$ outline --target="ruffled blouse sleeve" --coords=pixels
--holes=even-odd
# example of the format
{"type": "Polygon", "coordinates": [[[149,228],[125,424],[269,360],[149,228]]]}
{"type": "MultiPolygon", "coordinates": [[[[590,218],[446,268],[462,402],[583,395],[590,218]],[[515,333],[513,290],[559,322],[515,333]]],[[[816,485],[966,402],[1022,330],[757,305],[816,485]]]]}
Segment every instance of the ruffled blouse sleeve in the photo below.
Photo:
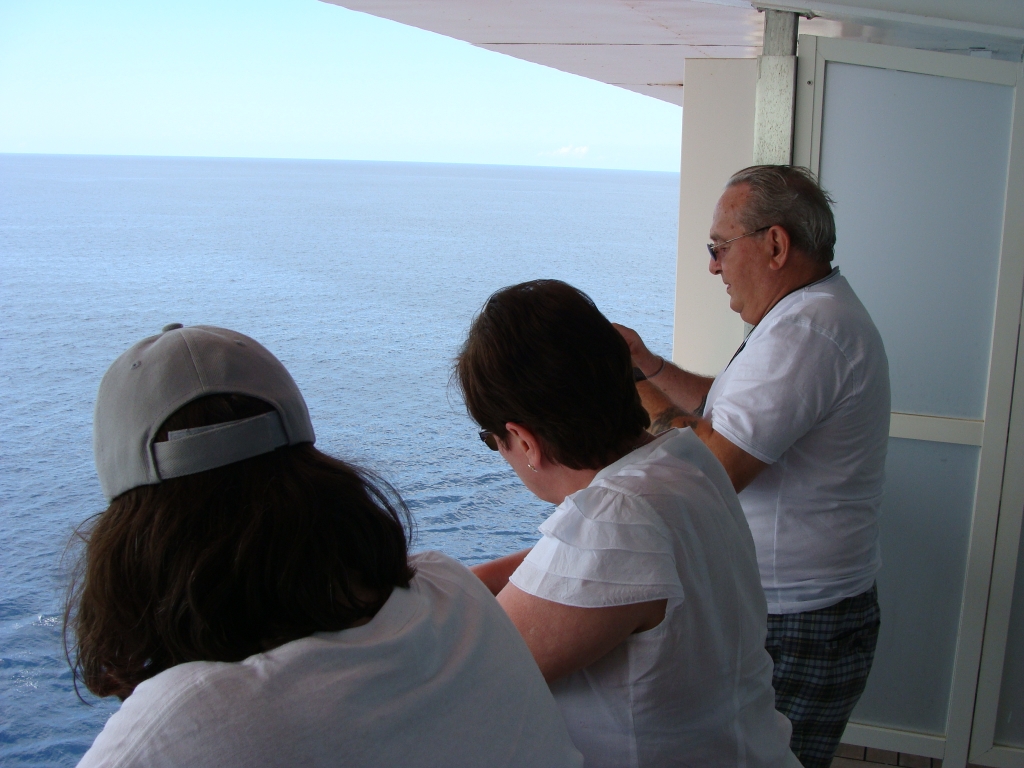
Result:
{"type": "Polygon", "coordinates": [[[661,518],[642,497],[624,493],[608,487],[591,486],[570,496],[539,528],[543,536],[509,580],[518,588],[536,597],[575,607],[608,607],[668,598],[684,598],[674,556],[671,533],[661,518]]]}

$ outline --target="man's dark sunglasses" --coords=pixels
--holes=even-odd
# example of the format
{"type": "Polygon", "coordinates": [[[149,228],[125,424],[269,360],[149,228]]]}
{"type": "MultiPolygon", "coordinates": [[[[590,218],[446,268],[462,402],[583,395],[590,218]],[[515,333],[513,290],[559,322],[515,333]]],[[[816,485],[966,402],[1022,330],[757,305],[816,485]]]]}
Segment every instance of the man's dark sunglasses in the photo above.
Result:
{"type": "Polygon", "coordinates": [[[497,437],[494,433],[488,430],[482,430],[478,433],[480,438],[490,450],[497,451],[498,449],[497,437]]]}

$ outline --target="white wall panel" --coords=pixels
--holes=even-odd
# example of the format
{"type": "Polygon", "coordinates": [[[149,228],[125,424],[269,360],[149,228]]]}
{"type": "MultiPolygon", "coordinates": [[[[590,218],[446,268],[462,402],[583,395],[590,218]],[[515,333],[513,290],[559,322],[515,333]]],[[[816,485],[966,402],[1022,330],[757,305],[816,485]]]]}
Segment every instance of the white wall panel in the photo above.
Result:
{"type": "Polygon", "coordinates": [[[865,692],[851,719],[861,723],[938,734],[944,733],[955,654],[979,455],[978,447],[890,438],[886,469],[887,478],[900,480],[887,484],[880,520],[883,566],[877,580],[883,620],[874,664],[865,692]]]}
{"type": "Polygon", "coordinates": [[[1013,87],[840,63],[827,63],[822,123],[820,174],[823,185],[835,195],[838,236],[836,261],[867,307],[883,335],[890,360],[893,411],[983,419],[999,262],[1013,99],[1013,87]]]}
{"type": "Polygon", "coordinates": [[[679,230],[672,360],[685,368],[705,375],[715,375],[725,366],[743,339],[743,322],[729,307],[729,300],[720,277],[711,275],[708,269],[709,257],[706,248],[714,207],[729,176],[752,163],[757,62],[753,59],[689,59],[687,63],[687,83],[685,87],[681,161],[679,230]]]}

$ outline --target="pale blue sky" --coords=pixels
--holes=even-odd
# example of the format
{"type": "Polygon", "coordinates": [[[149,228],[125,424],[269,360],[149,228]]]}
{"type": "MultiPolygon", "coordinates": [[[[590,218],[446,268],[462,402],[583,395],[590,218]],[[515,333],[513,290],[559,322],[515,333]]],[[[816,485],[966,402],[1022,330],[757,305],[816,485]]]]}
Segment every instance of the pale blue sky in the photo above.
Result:
{"type": "Polygon", "coordinates": [[[678,171],[681,108],[627,91],[480,49],[458,41],[313,0],[173,0],[163,3],[116,0],[0,0],[0,152],[278,157],[548,165],[678,171]]]}

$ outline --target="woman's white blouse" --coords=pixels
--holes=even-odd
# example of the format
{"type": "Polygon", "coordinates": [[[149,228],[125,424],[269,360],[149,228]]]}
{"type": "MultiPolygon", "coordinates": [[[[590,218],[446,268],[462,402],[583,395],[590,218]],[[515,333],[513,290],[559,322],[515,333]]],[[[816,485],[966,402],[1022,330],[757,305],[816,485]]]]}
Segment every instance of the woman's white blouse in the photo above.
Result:
{"type": "Polygon", "coordinates": [[[584,755],[587,768],[638,766],[800,766],[789,749],[790,722],[775,710],[771,659],[765,649],[766,610],[753,541],[739,502],[723,467],[690,429],[672,430],[602,470],[588,487],[568,497],[540,528],[543,537],[510,580],[518,588],[537,597],[576,607],[603,607],[667,599],[666,618],[654,629],[633,635],[598,662],[550,685],[576,745],[584,755]]]}

